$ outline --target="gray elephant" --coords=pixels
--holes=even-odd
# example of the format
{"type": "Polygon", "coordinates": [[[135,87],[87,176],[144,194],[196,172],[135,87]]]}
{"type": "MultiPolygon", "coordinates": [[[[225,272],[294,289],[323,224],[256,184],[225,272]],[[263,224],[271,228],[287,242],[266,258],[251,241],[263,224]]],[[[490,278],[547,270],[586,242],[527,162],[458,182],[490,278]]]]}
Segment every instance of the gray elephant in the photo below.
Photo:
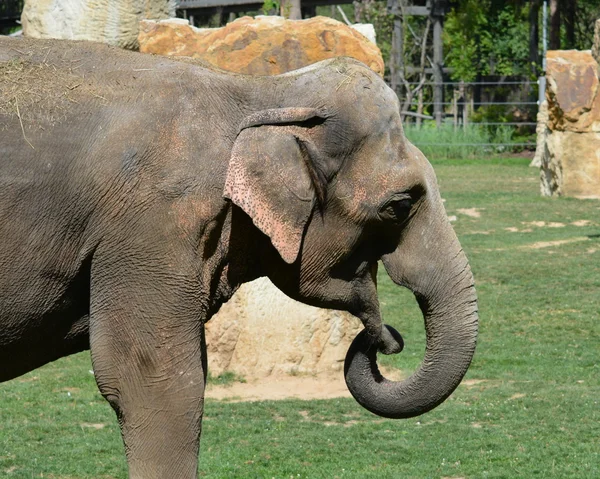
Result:
{"type": "Polygon", "coordinates": [[[439,405],[458,385],[472,360],[477,336],[477,304],[470,267],[445,214],[432,168],[420,152],[404,138],[396,96],[373,71],[353,59],[333,59],[277,77],[247,77],[205,69],[191,62],[126,52],[92,43],[4,39],[0,40],[0,379],[7,381],[51,361],[90,348],[98,388],[116,412],[122,432],[131,478],[196,477],[206,372],[204,324],[243,283],[265,275],[288,296],[311,305],[346,310],[361,319],[365,328],[348,351],[345,368],[347,385],[360,404],[379,415],[397,419],[419,415],[439,405]],[[377,351],[389,354],[402,350],[401,336],[382,325],[375,278],[379,259],[394,282],[413,291],[424,315],[427,338],[426,356],[417,371],[403,382],[382,379],[375,362],[377,351]]]}

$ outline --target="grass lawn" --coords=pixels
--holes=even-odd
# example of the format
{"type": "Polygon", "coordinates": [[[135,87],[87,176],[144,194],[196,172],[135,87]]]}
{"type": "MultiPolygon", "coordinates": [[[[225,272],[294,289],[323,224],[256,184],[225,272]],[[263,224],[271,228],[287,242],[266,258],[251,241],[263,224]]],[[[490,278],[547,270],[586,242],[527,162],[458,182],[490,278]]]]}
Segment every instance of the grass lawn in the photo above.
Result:
{"type": "MultiPolygon", "coordinates": [[[[384,420],[364,411],[352,399],[243,403],[207,401],[202,440],[200,476],[210,478],[437,478],[600,478],[600,201],[541,198],[538,191],[537,171],[527,167],[528,159],[487,159],[466,161],[442,160],[434,163],[449,216],[456,216],[454,226],[471,261],[480,297],[480,338],[475,358],[464,384],[439,408],[421,417],[403,421],[384,420]]],[[[0,386],[0,478],[126,478],[123,450],[115,417],[96,389],[88,353],[61,360],[0,386]]],[[[410,373],[421,360],[425,346],[422,320],[410,293],[394,287],[381,269],[380,296],[386,321],[401,330],[407,346],[401,355],[382,358],[382,363],[410,373]]]]}

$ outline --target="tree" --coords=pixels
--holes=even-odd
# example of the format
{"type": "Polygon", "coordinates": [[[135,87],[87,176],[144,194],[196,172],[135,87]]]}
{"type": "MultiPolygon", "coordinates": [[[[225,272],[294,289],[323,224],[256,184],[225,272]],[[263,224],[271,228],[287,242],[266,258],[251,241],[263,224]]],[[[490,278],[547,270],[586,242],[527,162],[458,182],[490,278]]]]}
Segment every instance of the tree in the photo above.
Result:
{"type": "Polygon", "coordinates": [[[560,37],[560,26],[561,22],[560,7],[560,0],[550,0],[550,23],[549,46],[549,50],[559,50],[561,46],[560,37]]]}
{"type": "Polygon", "coordinates": [[[570,49],[575,48],[576,41],[575,40],[575,26],[576,22],[577,0],[562,0],[564,9],[564,21],[566,34],[565,37],[565,48],[570,49]]]}
{"type": "Polygon", "coordinates": [[[530,0],[529,5],[528,24],[529,22],[529,64],[531,76],[538,76],[540,64],[539,43],[539,15],[541,0],[530,0]]]}
{"type": "Polygon", "coordinates": [[[280,15],[291,20],[298,20],[302,19],[301,8],[301,0],[282,0],[280,6],[280,15]]]}

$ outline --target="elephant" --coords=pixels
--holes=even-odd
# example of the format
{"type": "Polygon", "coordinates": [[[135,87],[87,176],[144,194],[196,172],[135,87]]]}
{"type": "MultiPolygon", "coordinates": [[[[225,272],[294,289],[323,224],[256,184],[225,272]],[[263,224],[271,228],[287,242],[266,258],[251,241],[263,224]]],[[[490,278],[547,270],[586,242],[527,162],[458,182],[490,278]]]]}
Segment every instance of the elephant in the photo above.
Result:
{"type": "Polygon", "coordinates": [[[152,56],[87,42],[1,38],[0,53],[0,381],[7,381],[54,360],[89,348],[97,387],[118,416],[130,478],[196,477],[207,368],[204,325],[242,283],[266,276],[289,297],[314,306],[349,311],[365,325],[348,350],[344,371],[349,390],[363,407],[386,418],[409,418],[426,412],[443,402],[461,382],[474,355],[478,326],[477,298],[470,266],[445,212],[434,172],[424,155],[406,139],[401,125],[398,96],[370,69],[352,58],[332,58],[280,76],[252,77],[209,69],[195,61],[152,56]],[[393,282],[412,291],[423,313],[426,332],[426,352],[418,369],[404,381],[385,380],[376,365],[377,353],[399,353],[403,344],[400,334],[382,323],[375,276],[380,262],[393,282]]]}

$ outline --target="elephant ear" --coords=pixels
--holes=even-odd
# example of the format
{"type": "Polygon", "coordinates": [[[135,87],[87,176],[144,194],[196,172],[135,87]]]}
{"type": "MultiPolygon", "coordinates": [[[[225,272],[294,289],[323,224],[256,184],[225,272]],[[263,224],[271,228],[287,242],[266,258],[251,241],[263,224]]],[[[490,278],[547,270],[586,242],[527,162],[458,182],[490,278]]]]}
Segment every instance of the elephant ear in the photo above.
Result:
{"type": "Polygon", "coordinates": [[[311,153],[315,148],[302,132],[308,127],[323,119],[316,110],[305,108],[284,108],[256,113],[245,119],[233,146],[223,194],[249,215],[255,225],[269,237],[283,259],[290,264],[296,260],[300,249],[305,228],[310,217],[315,203],[323,189],[311,153]]]}

